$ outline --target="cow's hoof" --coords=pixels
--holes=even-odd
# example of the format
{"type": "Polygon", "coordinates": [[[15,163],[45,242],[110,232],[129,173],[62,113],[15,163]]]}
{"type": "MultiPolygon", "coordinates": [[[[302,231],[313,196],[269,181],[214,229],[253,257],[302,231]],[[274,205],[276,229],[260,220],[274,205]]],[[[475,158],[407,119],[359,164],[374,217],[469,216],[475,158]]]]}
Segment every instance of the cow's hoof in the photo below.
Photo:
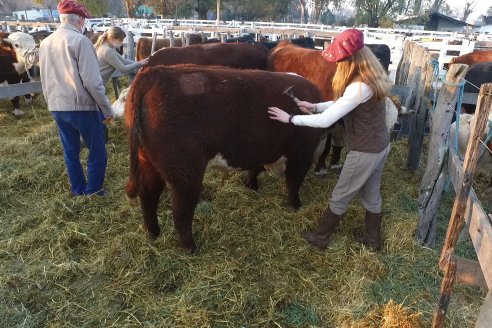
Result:
{"type": "Polygon", "coordinates": [[[23,116],[25,114],[22,110],[18,109],[14,109],[13,111],[13,115],[18,118],[23,116]]]}
{"type": "Polygon", "coordinates": [[[181,241],[181,247],[185,253],[191,254],[195,253],[197,249],[196,245],[194,241],[181,241]]]}
{"type": "Polygon", "coordinates": [[[251,181],[250,179],[246,179],[244,182],[244,184],[246,187],[255,191],[258,191],[259,187],[258,182],[256,181],[251,181]]]}
{"type": "Polygon", "coordinates": [[[327,176],[328,173],[326,169],[324,168],[321,169],[317,171],[315,171],[315,175],[321,177],[327,176]]]}
{"type": "Polygon", "coordinates": [[[150,227],[145,227],[148,233],[149,238],[154,240],[158,238],[161,232],[159,226],[155,226],[157,227],[148,228],[150,227]]]}

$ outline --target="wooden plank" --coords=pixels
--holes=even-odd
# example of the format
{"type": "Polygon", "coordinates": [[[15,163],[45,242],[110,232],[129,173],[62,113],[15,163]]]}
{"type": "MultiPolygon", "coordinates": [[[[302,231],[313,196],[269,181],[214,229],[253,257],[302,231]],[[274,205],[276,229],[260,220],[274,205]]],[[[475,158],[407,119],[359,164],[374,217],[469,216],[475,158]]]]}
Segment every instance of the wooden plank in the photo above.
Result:
{"type": "Polygon", "coordinates": [[[489,289],[483,273],[480,262],[463,258],[461,257],[456,257],[457,265],[456,277],[456,281],[471,286],[478,287],[484,289],[489,289]]]}
{"type": "Polygon", "coordinates": [[[407,168],[413,172],[417,170],[420,162],[420,158],[429,108],[429,101],[428,95],[430,94],[432,87],[432,81],[434,73],[434,69],[431,61],[436,60],[438,55],[425,52],[423,59],[424,63],[422,68],[422,72],[417,93],[416,104],[415,106],[416,112],[413,118],[409,135],[409,149],[407,159],[407,168]]]}
{"type": "Polygon", "coordinates": [[[9,99],[27,94],[34,93],[42,93],[42,86],[40,81],[34,81],[36,82],[31,82],[19,84],[0,86],[0,99],[6,98],[9,99]]]}
{"type": "Polygon", "coordinates": [[[426,167],[420,188],[418,204],[419,208],[419,219],[417,230],[416,238],[418,242],[429,246],[433,245],[435,241],[436,227],[436,215],[443,192],[446,179],[447,165],[447,157],[449,130],[454,112],[449,109],[454,107],[458,90],[457,82],[462,80],[467,71],[468,65],[460,64],[456,64],[451,66],[447,74],[436,104],[436,110],[433,115],[432,123],[426,167]]]}
{"type": "Polygon", "coordinates": [[[435,308],[433,320],[432,325],[433,328],[439,328],[444,327],[445,318],[451,295],[452,289],[456,274],[456,270],[457,264],[456,260],[454,256],[450,255],[445,268],[445,272],[444,277],[442,281],[440,292],[440,296],[435,308]]]}
{"type": "MultiPolygon", "coordinates": [[[[458,190],[453,207],[444,245],[441,255],[440,265],[442,268],[447,257],[447,253],[455,248],[461,230],[465,221],[464,216],[472,184],[475,171],[480,154],[481,143],[479,139],[484,133],[488,120],[488,113],[492,105],[492,83],[481,85],[478,108],[476,114],[477,120],[469,140],[464,160],[462,179],[456,185],[458,190]]],[[[470,224],[470,231],[472,239],[483,241],[484,238],[482,229],[472,230],[472,226],[476,229],[475,222],[480,221],[472,217],[470,224]]],[[[486,257],[488,255],[492,256],[492,249],[482,250],[481,245],[478,245],[477,254],[485,252],[486,257]]],[[[489,284],[487,276],[490,273],[484,269],[484,276],[489,284]]]]}
{"type": "Polygon", "coordinates": [[[478,317],[477,320],[475,328],[490,328],[492,321],[492,291],[489,291],[485,299],[478,317]]]}

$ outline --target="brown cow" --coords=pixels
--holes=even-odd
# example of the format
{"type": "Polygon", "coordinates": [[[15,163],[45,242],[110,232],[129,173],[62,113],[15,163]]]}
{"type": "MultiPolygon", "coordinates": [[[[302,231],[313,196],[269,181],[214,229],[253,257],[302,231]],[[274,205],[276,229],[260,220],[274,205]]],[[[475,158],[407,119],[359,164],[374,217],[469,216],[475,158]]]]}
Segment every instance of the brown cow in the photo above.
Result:
{"type": "Polygon", "coordinates": [[[492,62],[492,51],[474,51],[474,52],[462,55],[458,57],[454,57],[451,59],[450,64],[460,63],[461,64],[466,64],[470,66],[478,63],[487,62],[492,62]]]}
{"type": "MultiPolygon", "coordinates": [[[[152,38],[140,37],[137,42],[136,49],[136,55],[137,61],[147,58],[151,55],[152,45],[152,38]]],[[[170,48],[170,39],[166,38],[157,38],[156,40],[155,51],[164,48],[170,48]]],[[[197,34],[188,34],[189,40],[189,45],[198,44],[202,43],[202,36],[197,34]]],[[[175,47],[182,47],[184,46],[181,38],[175,38],[175,47]]]]}
{"type": "Polygon", "coordinates": [[[188,64],[207,65],[217,65],[235,68],[252,69],[265,69],[268,52],[268,48],[260,44],[236,43],[211,43],[209,44],[196,44],[181,48],[163,48],[156,52],[149,58],[149,62],[147,66],[164,65],[188,64]]]}
{"type": "Polygon", "coordinates": [[[300,207],[299,190],[312,161],[314,152],[324,130],[283,124],[268,118],[267,110],[268,106],[279,106],[291,113],[301,114],[294,102],[282,93],[285,88],[294,85],[294,90],[298,96],[313,102],[322,101],[321,92],[311,83],[298,75],[251,70],[236,70],[223,67],[210,67],[190,65],[146,67],[138,73],[129,91],[125,112],[125,122],[129,132],[130,174],[125,193],[131,198],[139,197],[144,219],[144,225],[151,236],[158,236],[160,232],[156,213],[160,196],[165,185],[171,188],[173,219],[182,247],[194,252],[196,247],[192,232],[192,220],[202,187],[202,182],[206,168],[245,170],[254,170],[268,164],[278,167],[275,173],[285,173],[288,195],[288,205],[296,208],[300,207]]]}

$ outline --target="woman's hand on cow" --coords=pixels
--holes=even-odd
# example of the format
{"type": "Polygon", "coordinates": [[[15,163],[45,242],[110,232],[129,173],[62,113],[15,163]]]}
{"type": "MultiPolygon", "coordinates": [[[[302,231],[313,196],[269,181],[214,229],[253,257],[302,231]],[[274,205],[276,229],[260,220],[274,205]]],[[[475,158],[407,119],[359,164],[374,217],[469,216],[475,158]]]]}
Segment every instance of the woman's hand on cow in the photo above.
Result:
{"type": "Polygon", "coordinates": [[[316,105],[317,104],[313,104],[307,101],[298,101],[296,103],[298,107],[303,113],[307,114],[311,114],[315,113],[316,105]]]}
{"type": "Polygon", "coordinates": [[[290,115],[281,109],[277,107],[270,107],[268,108],[268,112],[270,119],[272,119],[277,120],[284,123],[288,123],[289,121],[290,115]]]}
{"type": "Polygon", "coordinates": [[[148,64],[149,60],[149,58],[144,58],[146,59],[143,59],[137,62],[141,65],[142,66],[143,66],[147,64],[148,64]]]}

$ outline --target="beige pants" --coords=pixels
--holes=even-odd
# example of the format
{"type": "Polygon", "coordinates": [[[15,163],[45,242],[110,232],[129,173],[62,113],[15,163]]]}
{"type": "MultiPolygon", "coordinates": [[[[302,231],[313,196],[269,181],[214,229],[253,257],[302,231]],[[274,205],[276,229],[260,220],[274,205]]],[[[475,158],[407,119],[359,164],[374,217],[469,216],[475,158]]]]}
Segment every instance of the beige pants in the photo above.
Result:
{"type": "Polygon", "coordinates": [[[362,206],[368,211],[375,213],[381,213],[382,200],[380,192],[381,178],[384,165],[390,150],[390,144],[380,153],[368,153],[356,151],[350,151],[347,156],[345,161],[339,178],[331,196],[330,204],[330,208],[332,212],[338,215],[342,215],[346,212],[348,205],[354,196],[358,193],[362,206]]]}

